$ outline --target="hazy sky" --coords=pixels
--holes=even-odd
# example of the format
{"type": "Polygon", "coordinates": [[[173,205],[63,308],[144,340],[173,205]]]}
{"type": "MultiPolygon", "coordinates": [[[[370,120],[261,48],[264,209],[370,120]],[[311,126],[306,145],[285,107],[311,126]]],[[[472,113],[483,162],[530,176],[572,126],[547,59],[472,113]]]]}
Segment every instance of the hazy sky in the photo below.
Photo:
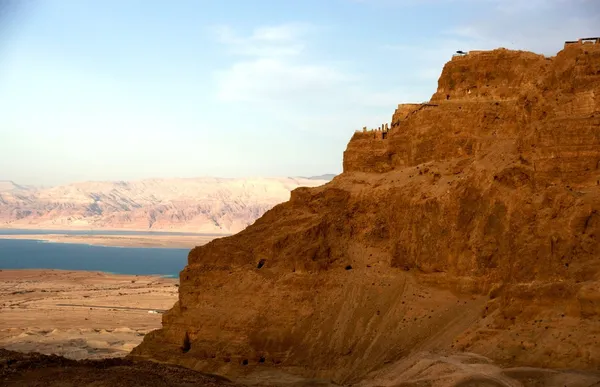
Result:
{"type": "Polygon", "coordinates": [[[341,172],[342,154],[353,131],[365,125],[373,127],[389,121],[397,103],[427,101],[435,90],[442,67],[455,50],[488,49],[499,47],[530,50],[553,56],[566,41],[600,33],[600,0],[579,0],[195,0],[0,0],[0,180],[9,179],[25,184],[57,184],[82,180],[136,179],[149,177],[238,176],[291,176],[341,172]]]}

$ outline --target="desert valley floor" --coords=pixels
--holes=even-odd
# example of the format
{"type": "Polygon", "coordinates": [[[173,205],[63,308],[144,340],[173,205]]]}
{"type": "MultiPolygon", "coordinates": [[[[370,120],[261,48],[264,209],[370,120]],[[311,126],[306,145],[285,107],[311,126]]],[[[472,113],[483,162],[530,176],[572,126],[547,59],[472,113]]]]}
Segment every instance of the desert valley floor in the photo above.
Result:
{"type": "Polygon", "coordinates": [[[139,343],[147,332],[160,327],[161,312],[171,307],[177,299],[178,280],[160,277],[116,275],[98,272],[47,270],[1,270],[0,278],[0,347],[18,351],[33,351],[49,354],[60,354],[72,359],[88,359],[124,356],[139,343]]]}

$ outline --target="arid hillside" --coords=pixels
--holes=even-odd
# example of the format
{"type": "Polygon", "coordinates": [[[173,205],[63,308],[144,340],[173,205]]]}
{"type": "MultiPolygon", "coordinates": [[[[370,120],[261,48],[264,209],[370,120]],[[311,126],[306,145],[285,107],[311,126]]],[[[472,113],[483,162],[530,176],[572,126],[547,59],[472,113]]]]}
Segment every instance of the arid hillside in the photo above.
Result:
{"type": "Polygon", "coordinates": [[[540,380],[544,374],[553,380],[540,385],[592,385],[595,381],[568,384],[579,377],[559,375],[547,369],[573,369],[582,377],[600,368],[600,44],[572,44],[553,57],[500,49],[455,57],[444,66],[437,89],[428,104],[398,106],[389,133],[371,131],[354,133],[344,155],[344,172],[322,187],[294,189],[290,201],[274,207],[243,232],[193,249],[180,276],[179,300],[163,318],[163,328],[147,335],[131,357],[182,365],[199,371],[215,373],[245,382],[270,372],[373,386],[422,385],[401,383],[437,373],[443,381],[432,385],[475,386],[521,386],[514,380],[540,380]],[[492,361],[505,367],[517,367],[503,376],[488,370],[492,361]],[[473,370],[470,376],[454,370],[473,370]]]}
{"type": "Polygon", "coordinates": [[[18,192],[22,192],[27,191],[33,189],[33,187],[20,185],[15,183],[12,181],[4,180],[0,180],[0,194],[3,193],[13,192],[12,193],[18,192]]]}
{"type": "Polygon", "coordinates": [[[154,179],[125,182],[85,182],[42,189],[21,186],[9,181],[0,182],[0,227],[51,229],[110,229],[168,231],[182,231],[204,233],[235,233],[249,225],[275,205],[289,199],[291,190],[300,187],[314,187],[327,183],[327,179],[295,178],[255,178],[249,179],[196,178],[192,179],[154,179]]]}

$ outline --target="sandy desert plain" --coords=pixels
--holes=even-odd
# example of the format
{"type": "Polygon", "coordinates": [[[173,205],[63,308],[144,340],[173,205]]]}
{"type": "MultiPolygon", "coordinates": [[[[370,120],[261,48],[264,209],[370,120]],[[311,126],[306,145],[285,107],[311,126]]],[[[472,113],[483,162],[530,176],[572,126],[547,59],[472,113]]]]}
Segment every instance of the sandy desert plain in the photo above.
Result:
{"type": "Polygon", "coordinates": [[[178,279],[149,276],[119,275],[96,272],[31,269],[33,270],[0,270],[0,347],[21,352],[39,352],[45,354],[58,354],[73,359],[116,357],[124,356],[139,343],[147,332],[160,327],[162,312],[172,306],[177,299],[178,279]]]}

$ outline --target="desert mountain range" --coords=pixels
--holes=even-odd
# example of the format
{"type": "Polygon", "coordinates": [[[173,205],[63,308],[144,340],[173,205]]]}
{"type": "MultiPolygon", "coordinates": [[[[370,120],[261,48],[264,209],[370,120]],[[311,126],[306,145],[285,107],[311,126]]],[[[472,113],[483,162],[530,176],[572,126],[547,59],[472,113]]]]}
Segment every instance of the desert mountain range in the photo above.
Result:
{"type": "Polygon", "coordinates": [[[334,175],[324,175],[315,177],[281,178],[220,178],[152,179],[135,181],[83,182],[48,188],[38,188],[16,184],[10,181],[0,181],[0,227],[50,229],[103,229],[176,231],[229,234],[242,230],[274,206],[289,199],[291,190],[300,187],[314,187],[327,183],[334,175]]]}

